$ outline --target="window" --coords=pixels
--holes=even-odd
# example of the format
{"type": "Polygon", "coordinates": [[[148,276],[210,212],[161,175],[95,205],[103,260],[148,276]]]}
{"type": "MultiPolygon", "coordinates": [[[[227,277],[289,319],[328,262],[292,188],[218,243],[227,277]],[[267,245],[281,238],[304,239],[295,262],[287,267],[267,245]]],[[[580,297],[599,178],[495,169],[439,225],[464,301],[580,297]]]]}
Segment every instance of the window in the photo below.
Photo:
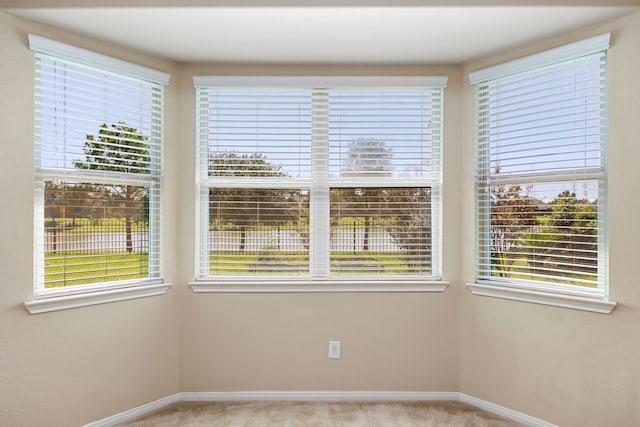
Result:
{"type": "Polygon", "coordinates": [[[35,52],[36,65],[35,110],[35,239],[35,295],[47,295],[67,289],[77,291],[160,281],[160,216],[163,84],[168,84],[169,75],[36,36],[29,35],[30,46],[35,52]]]}
{"type": "Polygon", "coordinates": [[[606,51],[609,41],[609,34],[474,73],[469,78],[477,87],[477,169],[476,178],[479,240],[478,253],[478,282],[602,298],[606,290],[606,51]]]}
{"type": "Polygon", "coordinates": [[[199,247],[198,276],[200,280],[245,279],[257,276],[268,278],[356,279],[367,278],[436,280],[440,278],[442,94],[447,78],[313,78],[297,77],[285,78],[195,77],[198,112],[199,247]]]}

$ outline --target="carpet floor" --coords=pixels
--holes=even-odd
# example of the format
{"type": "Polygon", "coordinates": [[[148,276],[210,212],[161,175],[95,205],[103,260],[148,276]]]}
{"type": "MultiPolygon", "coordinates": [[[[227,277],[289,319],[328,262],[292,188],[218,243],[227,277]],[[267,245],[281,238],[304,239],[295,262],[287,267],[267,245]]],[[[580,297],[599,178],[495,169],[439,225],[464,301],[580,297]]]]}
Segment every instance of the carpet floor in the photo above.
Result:
{"type": "Polygon", "coordinates": [[[180,402],[122,425],[129,427],[198,427],[202,426],[239,427],[325,427],[331,426],[350,427],[396,427],[430,426],[457,427],[515,427],[519,424],[464,403],[452,401],[429,401],[427,402],[180,402]]]}

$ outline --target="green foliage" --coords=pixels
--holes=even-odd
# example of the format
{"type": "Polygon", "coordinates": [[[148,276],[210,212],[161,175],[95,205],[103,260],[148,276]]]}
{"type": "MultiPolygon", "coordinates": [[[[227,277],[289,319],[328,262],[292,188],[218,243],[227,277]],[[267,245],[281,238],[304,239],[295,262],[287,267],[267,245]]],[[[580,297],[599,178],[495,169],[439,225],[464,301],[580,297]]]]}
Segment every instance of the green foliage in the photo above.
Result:
{"type": "Polygon", "coordinates": [[[393,211],[393,215],[385,219],[385,227],[397,245],[405,251],[409,270],[418,273],[427,273],[431,267],[431,261],[430,256],[432,244],[431,223],[431,193],[430,188],[395,188],[385,193],[386,201],[393,211]]]}
{"type": "Polygon", "coordinates": [[[371,227],[381,226],[391,237],[394,243],[403,250],[410,271],[416,273],[427,273],[430,269],[431,231],[431,215],[430,206],[431,196],[429,188],[392,187],[393,188],[364,187],[366,188],[339,188],[331,190],[331,220],[334,227],[348,227],[352,224],[363,230],[363,248],[359,253],[366,252],[369,257],[369,234],[371,227]]]}
{"type": "Polygon", "coordinates": [[[587,284],[597,275],[597,231],[598,225],[597,202],[577,198],[575,194],[569,191],[564,191],[548,204],[532,198],[528,189],[523,191],[520,186],[497,186],[491,191],[492,213],[491,219],[493,272],[499,276],[538,280],[550,280],[570,284],[587,284]]]}
{"type": "Polygon", "coordinates": [[[345,159],[343,167],[343,176],[390,176],[393,168],[391,161],[392,156],[391,149],[386,147],[384,140],[369,138],[360,138],[350,142],[346,160],[345,159]]]}
{"type": "Polygon", "coordinates": [[[522,189],[521,185],[508,186],[500,185],[491,188],[491,255],[494,262],[495,272],[501,276],[508,276],[514,261],[519,258],[513,256],[513,252],[517,249],[517,242],[521,235],[536,225],[536,211],[538,207],[538,202],[530,196],[530,188],[522,189]]]}
{"type": "Polygon", "coordinates": [[[275,165],[268,161],[265,155],[260,153],[239,155],[233,152],[218,152],[209,157],[209,176],[232,176],[236,177],[240,176],[244,177],[249,176],[280,177],[289,176],[281,170],[281,166],[275,165]]]}
{"type": "MultiPolygon", "coordinates": [[[[140,134],[136,128],[128,126],[122,122],[110,125],[102,124],[99,129],[97,137],[91,134],[87,135],[83,150],[85,155],[84,161],[77,161],[73,164],[78,169],[104,171],[132,174],[150,174],[150,158],[148,137],[140,134]]],[[[144,186],[118,185],[94,185],[86,190],[86,197],[94,201],[96,208],[101,209],[110,217],[125,217],[127,252],[132,252],[133,248],[131,226],[134,221],[149,221],[149,198],[148,189],[144,186]]]]}
{"type": "MultiPolygon", "coordinates": [[[[309,201],[308,194],[297,189],[241,188],[211,188],[209,194],[209,218],[210,226],[215,229],[239,229],[241,234],[240,239],[240,250],[244,250],[246,243],[246,235],[248,227],[259,226],[271,226],[297,223],[308,217],[309,201]]],[[[232,152],[222,152],[213,154],[209,159],[209,174],[217,176],[238,177],[287,177],[286,173],[282,171],[280,166],[275,165],[268,161],[265,155],[259,153],[238,155],[232,152]]]]}
{"type": "MultiPolygon", "coordinates": [[[[342,175],[343,177],[356,176],[389,176],[392,168],[390,160],[392,156],[390,149],[386,148],[384,140],[369,138],[359,138],[352,141],[349,145],[346,161],[344,161],[342,175]]],[[[373,209],[373,205],[379,202],[382,190],[377,188],[358,188],[333,191],[331,196],[332,210],[336,211],[338,205],[341,216],[364,217],[364,229],[363,250],[368,252],[370,228],[377,220],[367,214],[373,209]]],[[[340,220],[336,215],[330,215],[333,221],[340,220]]]]}
{"type": "Polygon", "coordinates": [[[532,274],[541,275],[547,275],[551,272],[576,279],[589,280],[597,274],[597,203],[582,199],[577,199],[575,193],[564,191],[549,203],[551,210],[549,214],[539,219],[539,225],[534,231],[523,236],[521,240],[521,246],[527,248],[529,252],[533,252],[531,259],[532,274]],[[573,260],[566,259],[568,255],[573,256],[573,260]]]}
{"type": "Polygon", "coordinates": [[[51,219],[52,221],[68,219],[94,218],[100,215],[101,210],[99,202],[101,194],[97,193],[95,186],[88,184],[76,183],[72,184],[53,181],[45,181],[44,186],[44,195],[45,217],[51,219]]]}
{"type": "Polygon", "coordinates": [[[84,147],[85,161],[75,161],[75,168],[80,169],[86,169],[116,172],[148,174],[150,162],[148,138],[138,133],[137,129],[129,126],[122,122],[110,125],[104,124],[99,128],[98,139],[93,135],[88,135],[84,147]]]}

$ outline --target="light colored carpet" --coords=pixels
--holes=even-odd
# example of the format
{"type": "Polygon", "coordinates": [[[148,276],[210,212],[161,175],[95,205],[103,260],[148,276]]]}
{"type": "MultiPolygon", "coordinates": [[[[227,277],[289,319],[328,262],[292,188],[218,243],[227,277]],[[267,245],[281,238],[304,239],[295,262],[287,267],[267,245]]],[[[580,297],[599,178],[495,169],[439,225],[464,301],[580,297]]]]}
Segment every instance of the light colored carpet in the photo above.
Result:
{"type": "Polygon", "coordinates": [[[192,427],[201,426],[250,427],[326,427],[330,426],[359,427],[395,427],[432,426],[471,427],[514,427],[520,425],[464,403],[452,401],[430,401],[428,402],[183,402],[174,404],[139,419],[122,425],[129,427],[192,427]]]}

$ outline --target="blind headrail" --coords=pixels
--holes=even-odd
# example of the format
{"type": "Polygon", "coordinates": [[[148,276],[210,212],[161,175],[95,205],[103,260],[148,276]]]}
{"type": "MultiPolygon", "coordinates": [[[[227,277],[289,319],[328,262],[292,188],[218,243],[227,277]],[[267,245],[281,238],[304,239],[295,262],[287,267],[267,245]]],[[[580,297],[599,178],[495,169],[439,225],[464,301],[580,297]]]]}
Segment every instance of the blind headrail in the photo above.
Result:
{"type": "Polygon", "coordinates": [[[164,85],[168,85],[170,80],[170,74],[157,70],[111,57],[88,50],[70,45],[33,34],[28,34],[29,46],[32,51],[72,61],[103,70],[117,73],[147,81],[164,85]]]}
{"type": "Polygon", "coordinates": [[[543,67],[595,53],[603,51],[608,49],[610,45],[610,33],[605,33],[600,35],[573,43],[552,49],[504,63],[498,65],[485,68],[469,73],[469,80],[472,85],[534,69],[543,67]]]}
{"type": "Polygon", "coordinates": [[[320,88],[343,89],[388,89],[399,88],[403,89],[418,88],[446,88],[448,76],[194,76],[193,80],[195,88],[216,87],[230,89],[245,89],[249,88],[270,89],[313,89],[320,88]]]}

